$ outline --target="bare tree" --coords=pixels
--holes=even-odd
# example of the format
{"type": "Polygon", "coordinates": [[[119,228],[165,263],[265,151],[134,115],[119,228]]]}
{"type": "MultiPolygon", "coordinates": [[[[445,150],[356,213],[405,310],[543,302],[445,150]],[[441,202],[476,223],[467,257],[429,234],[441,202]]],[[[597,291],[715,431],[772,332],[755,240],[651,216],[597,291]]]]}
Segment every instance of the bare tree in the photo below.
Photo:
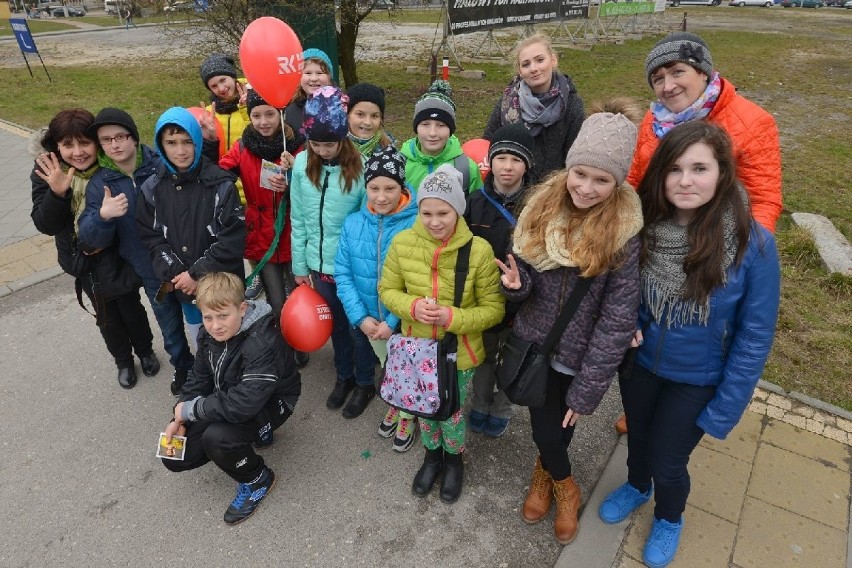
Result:
{"type": "MultiPolygon", "coordinates": [[[[216,51],[235,54],[245,28],[254,20],[263,16],[274,16],[288,23],[296,31],[304,44],[330,31],[322,28],[322,22],[335,22],[334,32],[336,36],[338,59],[345,84],[350,85],[357,83],[356,43],[361,22],[378,6],[394,6],[387,0],[317,0],[309,3],[303,0],[211,0],[207,11],[201,12],[190,12],[185,16],[178,12],[168,12],[176,17],[165,26],[166,32],[178,41],[195,44],[204,49],[204,54],[216,51]]],[[[162,0],[146,0],[153,3],[162,0]]]]}

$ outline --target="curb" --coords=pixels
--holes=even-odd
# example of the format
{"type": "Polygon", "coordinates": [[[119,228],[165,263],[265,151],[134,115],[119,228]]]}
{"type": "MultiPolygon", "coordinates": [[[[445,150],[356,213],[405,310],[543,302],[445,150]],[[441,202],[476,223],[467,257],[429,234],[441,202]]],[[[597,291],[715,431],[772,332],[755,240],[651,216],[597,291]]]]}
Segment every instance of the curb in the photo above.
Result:
{"type": "Polygon", "coordinates": [[[45,281],[65,273],[59,265],[58,265],[36,272],[16,281],[0,285],[0,299],[22,289],[45,281]]]}

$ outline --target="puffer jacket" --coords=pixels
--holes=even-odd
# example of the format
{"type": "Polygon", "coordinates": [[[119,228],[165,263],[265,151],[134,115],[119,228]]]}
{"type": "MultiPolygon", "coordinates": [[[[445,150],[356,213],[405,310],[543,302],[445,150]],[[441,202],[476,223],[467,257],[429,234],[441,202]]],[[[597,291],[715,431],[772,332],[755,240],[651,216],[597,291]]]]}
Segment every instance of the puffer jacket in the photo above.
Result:
{"type": "MultiPolygon", "coordinates": [[[[639,263],[640,239],[638,235],[631,238],[622,249],[623,259],[619,267],[594,277],[576,312],[551,353],[551,358],[576,372],[566,397],[568,407],[583,415],[593,414],[610,384],[635,332],[636,316],[640,298],[639,263]]],[[[541,345],[552,328],[562,307],[577,284],[580,272],[577,267],[565,267],[539,272],[534,269],[515,254],[522,285],[516,291],[501,287],[508,300],[523,302],[514,320],[513,332],[521,339],[541,345]]]]}
{"type": "Polygon", "coordinates": [[[668,328],[657,324],[644,304],[640,306],[638,328],[643,330],[644,341],[637,352],[635,363],[652,372],[671,381],[695,385],[717,385],[716,394],[699,416],[696,423],[708,434],[723,440],[737,424],[750,401],[754,389],[762,373],[774,339],[780,298],[780,271],[778,255],[774,238],[764,227],[753,224],[748,246],[740,265],[729,267],[727,283],[713,291],[710,298],[710,311],[707,325],[689,325],[668,328]]]}
{"type": "MultiPolygon", "coordinates": [[[[170,162],[164,158],[157,172],[141,186],[142,199],[138,200],[136,216],[140,238],[148,249],[156,276],[162,281],[169,281],[186,270],[195,281],[209,272],[226,271],[244,278],[245,223],[242,209],[234,185],[234,176],[220,168],[202,155],[201,130],[193,116],[184,109],[169,109],[159,120],[156,127],[155,140],[159,140],[159,131],[168,124],[177,124],[189,133],[195,144],[195,161],[186,172],[177,172],[170,162]]],[[[182,292],[176,291],[183,302],[189,300],[182,292]]],[[[164,152],[158,148],[162,157],[164,152]]]]}
{"type": "MultiPolygon", "coordinates": [[[[242,136],[243,131],[247,125],[251,124],[250,118],[246,106],[242,105],[237,108],[234,112],[228,113],[216,112],[214,116],[222,127],[224,138],[219,140],[218,157],[224,156],[242,136]]],[[[244,191],[242,181],[238,178],[235,184],[242,204],[245,204],[244,191]]],[[[244,78],[239,78],[237,81],[245,86],[248,81],[244,78]]],[[[207,112],[212,112],[213,109],[212,104],[206,107],[207,112]]]]}
{"type": "MultiPolygon", "coordinates": [[[[405,169],[406,183],[416,191],[424,178],[429,174],[433,172],[440,166],[447,163],[455,167],[455,158],[464,154],[459,140],[455,135],[451,135],[442,151],[436,156],[430,156],[422,152],[417,137],[413,137],[405,142],[400,149],[401,153],[407,158],[405,169]]],[[[470,181],[466,192],[471,192],[482,187],[482,180],[478,166],[472,159],[468,158],[468,173],[470,181]]]]}
{"type": "Polygon", "coordinates": [[[363,175],[353,183],[350,191],[344,193],[344,184],[340,166],[323,165],[320,175],[320,187],[314,186],[306,174],[308,151],[297,154],[293,167],[290,188],[292,229],[291,234],[292,266],[293,275],[306,277],[311,270],[324,274],[334,275],[335,269],[334,263],[340,234],[344,221],[349,214],[358,211],[365,201],[366,193],[363,175]]]}
{"type": "MultiPolygon", "coordinates": [[[[203,327],[199,335],[199,345],[193,369],[181,391],[178,401],[192,403],[194,415],[197,421],[240,423],[247,422],[256,416],[268,405],[277,405],[281,399],[292,414],[301,392],[301,378],[294,361],[293,352],[284,342],[280,331],[275,327],[271,307],[265,302],[247,301],[248,307],[239,331],[234,337],[224,342],[215,341],[203,327]]],[[[272,408],[276,415],[279,408],[272,408]]]]}
{"type": "Polygon", "coordinates": [[[144,279],[157,279],[152,266],[149,250],[141,241],[136,219],[140,188],[147,179],[154,175],[161,164],[160,157],[149,147],[140,143],[141,161],[132,178],[121,171],[105,168],[101,168],[91,179],[86,189],[86,205],[79,221],[79,238],[87,247],[98,248],[107,247],[117,239],[119,243],[119,254],[132,265],[137,274],[144,279]],[[108,186],[113,196],[123,194],[127,196],[128,210],[126,214],[120,217],[104,221],[99,215],[104,196],[104,186],[108,186]]]}
{"type": "MultiPolygon", "coordinates": [[[[566,109],[558,121],[542,130],[537,136],[533,137],[534,145],[533,158],[534,162],[530,172],[530,184],[534,184],[541,180],[553,171],[563,169],[567,153],[574,141],[585,118],[584,104],[569,76],[563,75],[567,80],[567,85],[561,94],[566,109]]],[[[490,141],[494,134],[500,127],[505,125],[502,109],[503,101],[521,80],[520,76],[516,76],[505,90],[503,96],[497,102],[489,118],[482,137],[490,141]]]]}
{"type": "Polygon", "coordinates": [[[485,240],[473,235],[463,218],[459,218],[454,233],[446,243],[434,239],[418,218],[412,228],[403,231],[395,237],[388,252],[379,288],[380,299],[401,321],[401,331],[405,336],[440,339],[448,331],[457,335],[459,342],[457,365],[460,371],[478,366],[484,359],[485,353],[481,333],[500,322],[504,314],[504,299],[500,292],[500,278],[491,247],[485,240]],[[413,317],[414,303],[428,297],[435,299],[439,305],[451,307],[451,317],[446,328],[417,322],[413,317]],[[460,307],[453,307],[456,257],[458,249],[473,238],[468,270],[460,307]]]}
{"type": "MultiPolygon", "coordinates": [[[[774,232],[776,223],[782,212],[782,182],[780,140],[776,122],[773,116],[759,106],[738,94],[734,85],[722,77],[722,87],[716,104],[706,119],[724,128],[731,138],[737,165],[737,176],[746,188],[750,199],[752,216],[770,232],[774,232]]],[[[660,141],[653,132],[653,114],[648,110],[640,126],[635,154],[627,179],[631,185],[637,188],[646,171],[651,158],[660,141]]]]}
{"type": "MultiPolygon", "coordinates": [[[[261,260],[273,242],[275,232],[275,224],[282,200],[288,201],[288,194],[275,192],[260,186],[260,172],[263,158],[249,151],[240,140],[223,156],[219,159],[219,166],[227,171],[232,171],[241,177],[244,194],[246,238],[245,258],[256,261],[261,260]]],[[[268,262],[282,263],[291,261],[291,230],[289,202],[285,206],[285,221],[277,247],[268,262]]],[[[274,162],[280,165],[280,158],[274,162]]]]}
{"type": "Polygon", "coordinates": [[[409,203],[400,211],[387,215],[382,215],[371,212],[366,204],[357,212],[351,214],[346,218],[340,237],[335,263],[334,276],[338,294],[351,325],[358,326],[368,316],[387,323],[390,329],[395,330],[399,324],[399,318],[385,307],[379,300],[378,287],[385,259],[392,240],[399,232],[412,226],[418,211],[416,200],[410,199],[409,203]]]}

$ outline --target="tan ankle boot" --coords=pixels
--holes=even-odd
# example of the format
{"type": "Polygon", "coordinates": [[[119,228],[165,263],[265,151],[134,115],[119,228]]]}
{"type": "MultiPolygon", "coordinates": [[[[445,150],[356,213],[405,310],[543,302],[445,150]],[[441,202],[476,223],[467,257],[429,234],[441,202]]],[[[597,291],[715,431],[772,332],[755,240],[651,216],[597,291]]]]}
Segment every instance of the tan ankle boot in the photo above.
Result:
{"type": "Polygon", "coordinates": [[[578,531],[578,511],[580,504],[580,490],[574,481],[573,476],[560,481],[553,480],[554,495],[557,503],[557,510],[554,522],[554,529],[557,540],[560,544],[565,545],[573,541],[578,531]]]}
{"type": "Polygon", "coordinates": [[[553,495],[553,482],[549,472],[543,469],[540,458],[541,457],[537,457],[528,493],[522,508],[522,516],[524,521],[529,524],[534,524],[540,521],[549,511],[552,505],[553,495]]]}

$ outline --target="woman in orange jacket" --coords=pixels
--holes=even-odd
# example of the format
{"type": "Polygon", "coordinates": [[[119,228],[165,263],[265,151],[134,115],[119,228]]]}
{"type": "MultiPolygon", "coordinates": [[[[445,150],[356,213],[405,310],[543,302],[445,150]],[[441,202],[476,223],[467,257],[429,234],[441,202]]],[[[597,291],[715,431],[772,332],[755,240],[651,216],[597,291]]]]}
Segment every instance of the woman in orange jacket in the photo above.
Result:
{"type": "Polygon", "coordinates": [[[721,125],[732,139],[737,166],[737,176],[745,187],[750,199],[752,217],[772,233],[782,210],[780,141],[775,119],[767,111],[737,93],[734,85],[713,70],[713,62],[709,49],[703,39],[694,34],[686,32],[674,32],[658,42],[646,58],[646,72],[649,83],[657,98],[641,123],[634,159],[627,180],[637,188],[644,175],[651,157],[665,134],[677,125],[690,120],[703,119],[721,125]]]}

